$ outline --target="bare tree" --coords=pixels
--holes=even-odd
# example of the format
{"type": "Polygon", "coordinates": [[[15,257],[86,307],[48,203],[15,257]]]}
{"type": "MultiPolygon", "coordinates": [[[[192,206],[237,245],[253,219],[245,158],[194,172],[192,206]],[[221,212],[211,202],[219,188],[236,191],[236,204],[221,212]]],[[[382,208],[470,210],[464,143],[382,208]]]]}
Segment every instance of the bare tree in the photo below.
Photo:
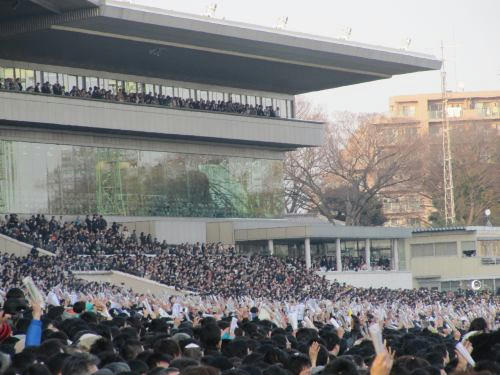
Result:
{"type": "Polygon", "coordinates": [[[377,126],[372,125],[374,115],[358,114],[344,112],[336,115],[331,124],[327,125],[324,145],[316,149],[299,150],[288,155],[285,170],[288,180],[294,188],[295,198],[305,210],[315,210],[332,222],[341,216],[345,219],[346,225],[359,225],[362,221],[362,215],[384,189],[389,189],[399,184],[409,183],[417,177],[419,159],[414,157],[420,144],[418,137],[398,141],[387,146],[383,134],[377,126]],[[339,199],[345,202],[339,205],[339,199]]]}
{"type": "MultiPolygon", "coordinates": [[[[494,129],[482,125],[470,126],[461,124],[460,128],[456,127],[452,129],[452,145],[455,206],[457,223],[464,225],[483,225],[485,221],[484,212],[487,208],[493,211],[493,219],[500,215],[500,138],[494,129]]],[[[434,224],[440,225],[442,221],[440,212],[443,205],[443,195],[442,154],[440,150],[440,137],[430,137],[429,138],[429,149],[426,159],[426,175],[424,187],[426,192],[432,199],[438,211],[433,216],[434,224]]]]}
{"type": "Polygon", "coordinates": [[[418,179],[420,162],[417,151],[421,145],[419,137],[410,138],[404,137],[399,138],[388,145],[383,134],[377,126],[373,124],[375,115],[371,114],[366,115],[362,114],[343,113],[338,115],[335,125],[331,127],[326,139],[325,152],[326,171],[332,178],[334,185],[347,187],[345,220],[347,225],[359,225],[362,213],[370,203],[385,190],[388,190],[400,185],[408,184],[418,179]]]}
{"type": "MultiPolygon", "coordinates": [[[[303,148],[294,152],[290,152],[285,155],[284,167],[285,185],[285,208],[287,213],[293,213],[306,212],[317,208],[317,204],[313,203],[317,196],[319,186],[321,178],[319,171],[316,168],[319,162],[319,149],[311,148],[303,148]]],[[[296,118],[311,121],[326,122],[328,117],[324,109],[318,106],[314,106],[311,102],[298,98],[295,104],[296,118]]]]}

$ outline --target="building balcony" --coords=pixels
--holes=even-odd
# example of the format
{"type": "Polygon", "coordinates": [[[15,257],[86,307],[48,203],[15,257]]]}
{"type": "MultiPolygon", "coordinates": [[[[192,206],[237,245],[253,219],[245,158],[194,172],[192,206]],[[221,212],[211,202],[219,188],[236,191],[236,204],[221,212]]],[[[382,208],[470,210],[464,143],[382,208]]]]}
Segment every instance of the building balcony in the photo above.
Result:
{"type": "Polygon", "coordinates": [[[0,91],[0,123],[4,125],[45,127],[58,130],[76,130],[112,134],[145,136],[159,138],[260,146],[283,150],[321,145],[324,131],[322,123],[290,119],[240,115],[232,113],[216,112],[152,105],[105,101],[103,100],[12,91],[0,91]]]}
{"type": "MultiPolygon", "coordinates": [[[[484,120],[495,119],[500,119],[500,111],[499,107],[495,107],[491,108],[462,109],[461,109],[448,114],[448,120],[451,121],[484,120]]],[[[442,111],[436,110],[428,110],[429,122],[442,122],[442,111]]]]}

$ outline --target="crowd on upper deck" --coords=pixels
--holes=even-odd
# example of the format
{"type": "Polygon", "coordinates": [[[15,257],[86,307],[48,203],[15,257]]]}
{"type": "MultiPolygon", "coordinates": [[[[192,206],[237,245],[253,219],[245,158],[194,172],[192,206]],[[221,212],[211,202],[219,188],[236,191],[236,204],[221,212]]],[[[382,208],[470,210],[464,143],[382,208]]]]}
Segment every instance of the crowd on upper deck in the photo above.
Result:
{"type": "Polygon", "coordinates": [[[0,80],[0,89],[15,91],[22,91],[52,95],[76,97],[82,98],[139,104],[167,106],[167,107],[219,112],[232,113],[243,115],[268,117],[277,118],[281,117],[280,107],[277,107],[237,103],[236,102],[219,100],[195,100],[191,98],[184,98],[172,96],[149,92],[145,93],[126,92],[124,88],[119,88],[116,92],[95,86],[87,89],[81,89],[75,86],[68,91],[65,87],[58,83],[52,84],[48,82],[42,83],[36,83],[35,86],[24,88],[20,80],[7,78],[2,83],[0,80]]]}

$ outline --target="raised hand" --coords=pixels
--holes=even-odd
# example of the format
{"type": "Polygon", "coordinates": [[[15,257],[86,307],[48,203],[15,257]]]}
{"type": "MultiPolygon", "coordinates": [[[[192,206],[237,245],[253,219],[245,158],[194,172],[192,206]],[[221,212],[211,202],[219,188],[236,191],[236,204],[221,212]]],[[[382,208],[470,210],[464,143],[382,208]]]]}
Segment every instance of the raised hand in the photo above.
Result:
{"type": "Polygon", "coordinates": [[[389,375],[394,361],[393,353],[388,351],[383,351],[376,355],[374,360],[370,369],[370,375],[389,375]]]}
{"type": "Polygon", "coordinates": [[[316,367],[317,359],[319,353],[320,347],[319,343],[318,342],[314,342],[310,345],[309,350],[309,358],[311,362],[311,366],[314,367],[316,367]]]}

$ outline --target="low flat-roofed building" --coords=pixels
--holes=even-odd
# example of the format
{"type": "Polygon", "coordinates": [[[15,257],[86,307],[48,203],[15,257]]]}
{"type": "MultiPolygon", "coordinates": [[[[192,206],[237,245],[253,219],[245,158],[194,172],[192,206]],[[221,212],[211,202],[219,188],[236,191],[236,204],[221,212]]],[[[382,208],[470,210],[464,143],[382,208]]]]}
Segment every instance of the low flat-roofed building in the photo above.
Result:
{"type": "Polygon", "coordinates": [[[412,288],[412,274],[407,270],[404,246],[405,242],[411,235],[411,229],[380,227],[355,227],[336,225],[312,218],[286,218],[288,219],[219,221],[207,223],[207,242],[234,243],[241,254],[266,254],[286,257],[287,256],[303,258],[307,268],[312,267],[321,275],[332,281],[344,282],[359,287],[371,287],[412,288]]]}
{"type": "Polygon", "coordinates": [[[467,226],[465,227],[433,228],[422,229],[413,231],[411,238],[407,239],[406,256],[408,263],[408,268],[412,273],[414,281],[414,287],[436,288],[443,291],[462,289],[471,289],[473,280],[479,280],[482,288],[499,292],[500,285],[500,227],[483,227],[467,226]]]}

